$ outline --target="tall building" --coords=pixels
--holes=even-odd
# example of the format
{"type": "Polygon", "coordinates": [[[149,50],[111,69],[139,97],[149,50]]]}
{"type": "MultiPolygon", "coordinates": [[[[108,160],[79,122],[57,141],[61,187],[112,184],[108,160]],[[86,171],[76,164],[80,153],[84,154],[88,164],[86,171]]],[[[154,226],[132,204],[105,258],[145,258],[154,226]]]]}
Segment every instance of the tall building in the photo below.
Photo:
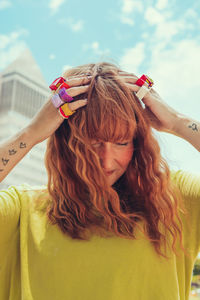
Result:
{"type": "MultiPolygon", "coordinates": [[[[44,103],[49,95],[49,90],[47,84],[42,75],[40,69],[29,50],[27,49],[12,63],[0,74],[0,143],[13,135],[28,124],[30,120],[44,103]]],[[[46,142],[44,142],[35,146],[22,160],[0,184],[0,189],[1,189],[10,185],[18,185],[23,183],[27,183],[32,185],[45,184],[47,181],[46,171],[43,162],[46,142]]]]}

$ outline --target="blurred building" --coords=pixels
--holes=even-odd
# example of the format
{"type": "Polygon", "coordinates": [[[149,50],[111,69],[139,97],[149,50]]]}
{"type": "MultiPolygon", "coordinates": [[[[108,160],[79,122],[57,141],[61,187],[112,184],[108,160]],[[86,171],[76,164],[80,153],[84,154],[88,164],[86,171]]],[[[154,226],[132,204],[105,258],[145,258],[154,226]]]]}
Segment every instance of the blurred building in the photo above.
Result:
{"type": "MultiPolygon", "coordinates": [[[[28,124],[30,120],[44,103],[49,95],[49,90],[47,84],[42,75],[39,67],[35,61],[30,51],[26,50],[12,63],[0,74],[0,143],[13,135],[28,124]]],[[[26,183],[33,185],[44,184],[47,182],[47,177],[43,161],[46,142],[43,142],[33,148],[0,184],[0,189],[1,189],[10,185],[16,185],[26,183]]]]}

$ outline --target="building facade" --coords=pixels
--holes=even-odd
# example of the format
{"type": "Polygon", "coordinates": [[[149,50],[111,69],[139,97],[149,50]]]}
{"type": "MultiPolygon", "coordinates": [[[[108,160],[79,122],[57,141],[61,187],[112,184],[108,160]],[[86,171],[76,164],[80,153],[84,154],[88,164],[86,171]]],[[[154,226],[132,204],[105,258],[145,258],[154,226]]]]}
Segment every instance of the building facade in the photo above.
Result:
{"type": "MultiPolygon", "coordinates": [[[[50,93],[47,84],[44,79],[38,66],[28,48],[26,51],[4,70],[0,75],[0,143],[12,136],[27,125],[35,114],[46,101],[50,93]]],[[[46,142],[37,145],[29,152],[0,184],[0,189],[5,188],[11,185],[19,185],[25,183],[32,185],[37,185],[46,184],[47,180],[46,171],[44,165],[44,157],[46,142]]]]}

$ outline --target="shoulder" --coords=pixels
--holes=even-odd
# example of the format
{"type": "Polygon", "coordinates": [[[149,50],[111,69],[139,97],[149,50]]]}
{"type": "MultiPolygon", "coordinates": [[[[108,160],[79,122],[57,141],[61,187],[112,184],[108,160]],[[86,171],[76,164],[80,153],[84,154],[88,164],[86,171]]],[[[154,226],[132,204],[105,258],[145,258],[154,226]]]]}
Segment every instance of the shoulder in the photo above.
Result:
{"type": "Polygon", "coordinates": [[[195,173],[188,171],[181,170],[175,171],[172,170],[170,173],[171,179],[174,184],[178,187],[182,195],[186,197],[199,198],[200,198],[200,173],[195,173]]]}
{"type": "Polygon", "coordinates": [[[1,190],[0,193],[0,206],[7,207],[9,210],[9,207],[12,208],[12,206],[19,209],[26,204],[35,202],[36,199],[41,198],[48,198],[48,194],[47,187],[43,185],[44,186],[31,186],[27,184],[21,184],[23,185],[15,186],[11,186],[6,189],[1,190]]]}

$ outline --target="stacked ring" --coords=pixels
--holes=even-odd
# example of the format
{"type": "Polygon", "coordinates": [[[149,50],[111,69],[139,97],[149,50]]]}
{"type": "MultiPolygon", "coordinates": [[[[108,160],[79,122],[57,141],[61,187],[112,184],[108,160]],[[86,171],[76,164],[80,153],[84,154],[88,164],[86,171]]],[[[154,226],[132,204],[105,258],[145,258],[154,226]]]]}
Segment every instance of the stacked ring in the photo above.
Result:
{"type": "Polygon", "coordinates": [[[139,86],[140,86],[140,88],[136,94],[137,98],[138,97],[141,101],[145,95],[149,92],[154,83],[152,79],[146,75],[143,74],[136,82],[135,84],[139,86]]]}
{"type": "Polygon", "coordinates": [[[64,104],[66,103],[60,98],[61,97],[57,94],[54,94],[51,98],[51,100],[53,104],[56,108],[58,108],[64,104]]]}
{"type": "Polygon", "coordinates": [[[73,97],[71,97],[66,91],[66,87],[65,89],[64,87],[60,89],[58,95],[59,93],[60,98],[63,100],[65,101],[63,102],[69,102],[73,101],[73,97]]]}
{"type": "Polygon", "coordinates": [[[71,111],[68,105],[68,103],[66,103],[60,107],[59,108],[59,112],[61,116],[65,119],[68,119],[70,115],[74,114],[75,112],[76,111],[71,111]]]}
{"type": "Polygon", "coordinates": [[[58,87],[65,82],[65,79],[62,77],[58,77],[60,78],[55,79],[49,87],[51,90],[57,90],[58,87]]]}
{"type": "Polygon", "coordinates": [[[51,98],[51,100],[54,106],[58,109],[60,114],[63,118],[68,119],[70,115],[71,115],[76,111],[71,111],[69,108],[68,103],[74,100],[74,99],[65,91],[71,87],[66,83],[66,80],[62,77],[58,77],[60,78],[55,79],[51,85],[49,87],[51,90],[56,91],[59,87],[59,91],[58,94],[54,94],[51,98]]]}

